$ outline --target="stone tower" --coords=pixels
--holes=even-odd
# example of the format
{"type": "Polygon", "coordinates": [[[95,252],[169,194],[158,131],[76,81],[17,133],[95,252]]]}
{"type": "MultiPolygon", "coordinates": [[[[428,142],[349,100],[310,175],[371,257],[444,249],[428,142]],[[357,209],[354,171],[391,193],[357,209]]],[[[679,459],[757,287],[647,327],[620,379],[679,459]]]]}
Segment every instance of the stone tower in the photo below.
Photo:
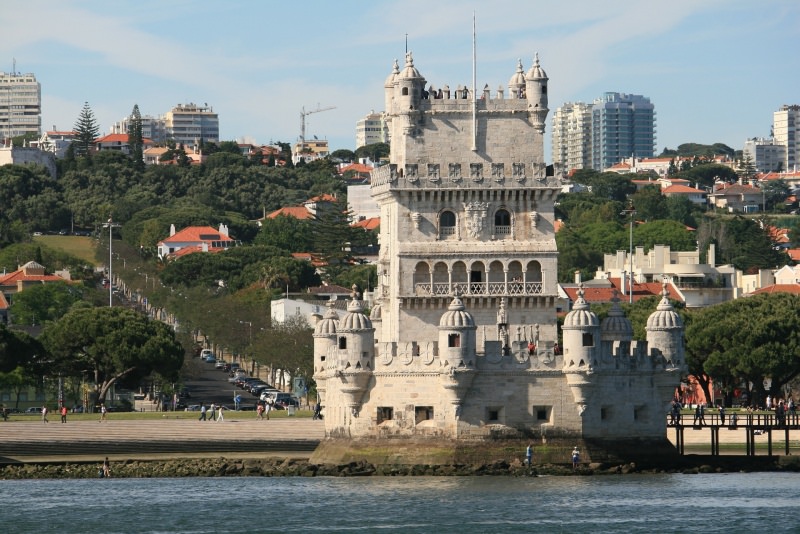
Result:
{"type": "Polygon", "coordinates": [[[547,175],[543,155],[543,140],[548,109],[548,78],[536,56],[526,73],[520,60],[507,85],[493,95],[486,84],[480,95],[461,85],[429,84],[408,52],[402,69],[396,61],[384,85],[385,119],[392,135],[390,162],[372,171],[371,190],[381,209],[380,246],[375,303],[368,317],[355,294],[341,320],[330,310],[315,329],[315,376],[325,409],[326,435],[330,438],[432,438],[455,440],[530,435],[569,439],[594,438],[664,438],[666,405],[683,366],[682,325],[667,301],[658,308],[648,324],[648,343],[633,341],[633,330],[617,302],[602,324],[581,295],[564,321],[562,355],[557,343],[557,254],[554,226],[554,202],[562,187],[559,179],[547,175]]]}

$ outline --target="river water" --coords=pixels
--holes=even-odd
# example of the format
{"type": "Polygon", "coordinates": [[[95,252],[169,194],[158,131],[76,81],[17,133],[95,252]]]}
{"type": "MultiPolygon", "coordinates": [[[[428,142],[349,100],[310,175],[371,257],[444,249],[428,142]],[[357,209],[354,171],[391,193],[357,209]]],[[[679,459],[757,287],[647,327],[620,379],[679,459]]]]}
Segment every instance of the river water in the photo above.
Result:
{"type": "Polygon", "coordinates": [[[233,478],[26,480],[0,481],[0,531],[11,533],[236,533],[307,532],[500,533],[508,532],[629,533],[701,532],[705,533],[800,532],[797,510],[800,474],[777,473],[687,474],[544,477],[528,478],[492,477],[233,478]]]}

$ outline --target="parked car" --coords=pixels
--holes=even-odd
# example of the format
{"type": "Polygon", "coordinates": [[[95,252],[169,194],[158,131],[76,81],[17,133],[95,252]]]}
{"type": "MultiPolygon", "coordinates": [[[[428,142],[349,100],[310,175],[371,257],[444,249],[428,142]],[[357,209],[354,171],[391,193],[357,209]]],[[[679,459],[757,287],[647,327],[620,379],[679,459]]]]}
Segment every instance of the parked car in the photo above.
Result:
{"type": "Polygon", "coordinates": [[[205,357],[205,362],[208,363],[212,363],[212,364],[216,363],[216,359],[213,355],[205,357]]]}
{"type": "Polygon", "coordinates": [[[260,400],[266,401],[268,397],[274,399],[274,409],[284,409],[289,406],[293,406],[298,407],[300,403],[298,398],[290,393],[268,391],[263,393],[260,400]]]}
{"type": "Polygon", "coordinates": [[[277,392],[279,391],[269,384],[263,384],[252,387],[250,391],[253,395],[259,397],[265,392],[277,392]]]}
{"type": "Polygon", "coordinates": [[[39,407],[28,407],[23,413],[26,415],[41,414],[43,408],[39,407]]]}
{"type": "Polygon", "coordinates": [[[204,360],[205,360],[209,357],[213,357],[214,355],[213,351],[209,349],[202,349],[200,353],[200,358],[204,360]]]}
{"type": "Polygon", "coordinates": [[[223,369],[226,363],[224,360],[217,360],[215,364],[215,369],[223,369]]]}

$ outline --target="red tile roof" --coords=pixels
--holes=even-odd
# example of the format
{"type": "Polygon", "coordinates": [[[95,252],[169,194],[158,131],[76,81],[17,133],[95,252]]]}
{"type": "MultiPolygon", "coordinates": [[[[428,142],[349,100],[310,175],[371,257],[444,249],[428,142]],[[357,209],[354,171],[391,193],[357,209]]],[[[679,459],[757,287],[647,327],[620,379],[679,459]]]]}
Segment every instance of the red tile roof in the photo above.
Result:
{"type": "Polygon", "coordinates": [[[800,284],[775,284],[753,291],[749,295],[765,294],[778,293],[790,293],[800,295],[800,284]]]}
{"type": "Polygon", "coordinates": [[[349,171],[353,171],[357,173],[370,173],[373,169],[373,167],[368,165],[358,163],[354,163],[343,167],[339,170],[339,174],[343,174],[349,171]]]}
{"type": "Polygon", "coordinates": [[[678,184],[674,184],[662,189],[662,194],[688,194],[705,193],[705,191],[691,187],[678,184]]]}
{"type": "Polygon", "coordinates": [[[800,248],[796,248],[792,249],[787,249],[786,251],[793,262],[800,262],[800,248]]]}
{"type": "Polygon", "coordinates": [[[355,223],[351,226],[358,228],[363,228],[364,230],[373,231],[379,228],[380,222],[380,217],[373,217],[366,219],[362,220],[355,223]]]}
{"type": "Polygon", "coordinates": [[[170,243],[197,242],[199,243],[217,241],[233,241],[233,239],[224,234],[220,233],[218,229],[208,226],[191,226],[183,229],[171,236],[163,240],[162,243],[170,243]]]}
{"type": "Polygon", "coordinates": [[[293,206],[291,207],[284,207],[274,211],[267,215],[266,218],[273,219],[279,216],[284,216],[291,217],[302,220],[309,219],[313,219],[314,217],[312,213],[308,211],[308,209],[303,206],[293,206]]]}
{"type": "MultiPolygon", "coordinates": [[[[621,294],[621,278],[610,278],[609,281],[613,287],[602,287],[584,286],[584,300],[589,303],[610,303],[616,293],[621,302],[627,302],[630,298],[630,294],[621,294]]],[[[661,296],[662,284],[657,282],[649,283],[633,283],[633,301],[637,301],[647,297],[656,296],[661,296]]],[[[577,299],[578,286],[574,286],[566,287],[562,285],[562,288],[573,302],[577,299]]],[[[677,301],[682,301],[680,296],[672,284],[667,284],[668,297],[677,301]]]]}

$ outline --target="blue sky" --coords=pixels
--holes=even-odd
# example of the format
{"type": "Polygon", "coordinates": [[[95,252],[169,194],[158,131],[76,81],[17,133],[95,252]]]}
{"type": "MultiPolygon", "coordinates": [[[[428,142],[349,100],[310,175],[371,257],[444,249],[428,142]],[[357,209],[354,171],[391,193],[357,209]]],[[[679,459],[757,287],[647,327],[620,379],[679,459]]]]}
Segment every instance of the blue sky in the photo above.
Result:
{"type": "MultiPolygon", "coordinates": [[[[800,3],[796,0],[673,0],[661,2],[626,0],[578,0],[568,1],[496,0],[471,3],[460,0],[307,0],[303,2],[228,0],[170,0],[106,1],[3,0],[0,4],[0,71],[11,72],[15,58],[17,72],[34,73],[42,85],[43,129],[72,129],[85,100],[90,104],[104,133],[138,104],[143,115],[161,115],[178,103],[208,103],[220,116],[221,139],[262,143],[274,141],[295,142],[301,131],[300,111],[335,106],[333,110],[307,115],[307,137],[329,138],[332,149],[355,147],[355,121],[371,111],[383,111],[383,84],[396,57],[402,63],[406,39],[420,73],[434,86],[472,84],[472,15],[477,19],[477,86],[506,87],[520,57],[527,71],[536,52],[549,77],[550,113],[565,102],[589,102],[608,91],[647,95],[655,105],[657,116],[657,151],[686,142],[721,143],[740,149],[747,137],[769,136],[773,112],[784,104],[800,104],[800,3]]],[[[546,158],[549,162],[551,125],[548,121],[546,158]]]]}

